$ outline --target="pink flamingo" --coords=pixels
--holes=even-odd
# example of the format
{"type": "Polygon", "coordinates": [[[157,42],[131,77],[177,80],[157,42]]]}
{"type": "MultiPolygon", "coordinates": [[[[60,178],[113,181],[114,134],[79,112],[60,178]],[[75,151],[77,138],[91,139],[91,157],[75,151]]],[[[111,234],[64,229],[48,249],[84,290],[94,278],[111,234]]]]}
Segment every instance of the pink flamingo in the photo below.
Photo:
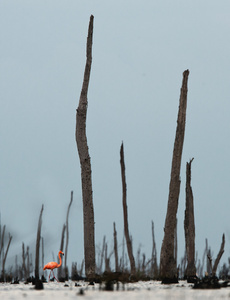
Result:
{"type": "Polygon", "coordinates": [[[65,254],[61,251],[60,250],[58,254],[59,258],[59,264],[56,262],[50,262],[45,265],[43,269],[43,270],[50,269],[51,271],[49,275],[49,279],[50,281],[51,272],[53,273],[53,277],[57,280],[55,281],[58,281],[54,275],[53,269],[54,270],[55,268],[59,268],[62,264],[61,254],[63,255],[65,254]]]}

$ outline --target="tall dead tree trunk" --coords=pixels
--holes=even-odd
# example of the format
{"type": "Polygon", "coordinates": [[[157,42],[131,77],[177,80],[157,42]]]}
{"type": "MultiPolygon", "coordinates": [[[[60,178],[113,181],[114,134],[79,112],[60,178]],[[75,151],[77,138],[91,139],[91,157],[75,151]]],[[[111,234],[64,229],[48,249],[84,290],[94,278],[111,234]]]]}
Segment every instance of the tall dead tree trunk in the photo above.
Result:
{"type": "Polygon", "coordinates": [[[0,280],[4,282],[5,280],[5,265],[7,256],[9,249],[11,243],[12,237],[9,232],[9,239],[6,251],[3,258],[2,267],[2,273],[1,277],[2,279],[0,280]]]}
{"type": "MultiPolygon", "coordinates": [[[[65,234],[66,224],[63,225],[63,226],[61,238],[60,248],[59,250],[63,252],[64,242],[64,238],[65,234]]],[[[62,264],[58,269],[57,274],[58,272],[58,278],[64,277],[63,275],[63,271],[62,264]]]]}
{"type": "Polygon", "coordinates": [[[67,280],[69,276],[68,276],[67,259],[68,246],[69,240],[69,228],[68,224],[69,214],[70,208],[72,204],[73,200],[73,191],[71,191],[71,197],[67,212],[66,221],[66,239],[65,256],[65,261],[64,265],[65,271],[65,277],[67,280]]]}
{"type": "Polygon", "coordinates": [[[180,189],[180,173],[182,153],[183,147],[185,128],[186,118],[187,96],[187,84],[188,80],[189,70],[185,70],[183,74],[183,78],[180,97],[177,124],[176,134],[175,138],[173,154],[171,170],[171,176],[169,188],[169,192],[167,212],[165,221],[164,234],[164,238],[162,243],[160,261],[160,275],[164,282],[177,282],[177,267],[174,255],[174,247],[176,222],[177,218],[178,201],[180,189]]]}
{"type": "Polygon", "coordinates": [[[223,233],[222,240],[222,241],[220,249],[214,264],[212,271],[212,275],[214,276],[216,275],[216,271],[221,258],[224,252],[225,240],[225,236],[223,233]]]}
{"type": "Polygon", "coordinates": [[[86,62],[83,83],[80,97],[76,115],[76,140],[79,156],[81,167],[82,194],[83,200],[83,211],[84,233],[84,246],[85,268],[85,273],[88,278],[93,277],[95,273],[95,248],[94,225],[94,218],[93,195],[92,188],[91,169],[91,165],[90,158],[87,141],[86,132],[86,120],[88,101],[87,97],[90,75],[92,60],[93,27],[94,16],[91,15],[89,24],[87,41],[86,62]]]}
{"type": "Polygon", "coordinates": [[[64,240],[65,234],[66,224],[63,224],[62,233],[61,237],[60,250],[61,251],[63,252],[64,244],[64,240]]]}
{"type": "MultiPolygon", "coordinates": [[[[27,268],[26,272],[27,276],[26,274],[26,278],[29,278],[30,276],[30,265],[29,250],[29,246],[27,246],[27,250],[26,254],[27,260],[27,266],[26,270],[27,268]]],[[[44,256],[42,256],[43,260],[42,258],[42,265],[44,265],[44,256]]]]}
{"type": "Polygon", "coordinates": [[[152,221],[152,250],[151,267],[151,274],[153,278],[153,279],[157,279],[158,277],[158,273],[157,256],[157,252],[155,239],[154,226],[154,222],[152,221]]]}
{"type": "Polygon", "coordinates": [[[177,265],[177,257],[178,247],[177,232],[177,218],[176,220],[176,226],[174,232],[174,256],[176,267],[177,265]]]}
{"type": "Polygon", "coordinates": [[[194,213],[193,194],[191,184],[191,164],[193,160],[192,158],[190,161],[191,162],[187,162],[186,167],[186,206],[185,213],[184,226],[185,238],[185,242],[187,257],[187,271],[186,269],[187,281],[189,282],[191,278],[195,277],[196,275],[195,258],[195,228],[194,213]]]}
{"type": "Polygon", "coordinates": [[[22,244],[22,271],[24,280],[25,280],[27,279],[26,274],[26,259],[25,250],[24,241],[22,244]]]}
{"type": "Polygon", "coordinates": [[[97,269],[98,274],[102,274],[103,270],[102,272],[103,261],[104,263],[104,258],[106,243],[106,237],[104,234],[103,238],[102,249],[99,257],[98,258],[98,271],[97,269]],[[100,257],[100,261],[99,263],[99,259],[100,257]]]}
{"type": "Polygon", "coordinates": [[[41,233],[42,219],[42,215],[44,207],[43,204],[40,212],[40,214],[38,224],[37,232],[36,247],[35,265],[35,279],[39,280],[39,257],[40,247],[41,233]]]}
{"type": "Polygon", "coordinates": [[[120,149],[120,159],[121,169],[122,185],[123,205],[124,225],[124,231],[126,240],[128,256],[129,256],[131,270],[131,274],[133,274],[133,276],[136,272],[134,256],[133,257],[132,242],[129,234],[128,223],[128,219],[127,200],[127,188],[126,183],[125,168],[124,155],[124,151],[123,142],[120,149]]]}
{"type": "Polygon", "coordinates": [[[1,239],[0,254],[0,263],[2,259],[3,260],[4,253],[3,249],[4,251],[4,243],[5,231],[6,225],[4,225],[1,233],[1,239]]]}
{"type": "Polygon", "coordinates": [[[119,272],[119,268],[118,255],[117,239],[117,234],[115,222],[113,223],[114,233],[114,247],[115,263],[115,271],[118,272],[119,272]]]}
{"type": "Polygon", "coordinates": [[[106,241],[105,248],[105,272],[110,272],[111,271],[110,266],[110,255],[108,255],[108,245],[106,241]]]}

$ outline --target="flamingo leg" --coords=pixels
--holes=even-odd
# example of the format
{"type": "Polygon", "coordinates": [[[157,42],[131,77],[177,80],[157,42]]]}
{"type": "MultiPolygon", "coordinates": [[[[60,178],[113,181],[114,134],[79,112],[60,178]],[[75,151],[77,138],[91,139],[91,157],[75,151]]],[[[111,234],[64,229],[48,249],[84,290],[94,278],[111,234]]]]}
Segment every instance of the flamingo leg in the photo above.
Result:
{"type": "Polygon", "coordinates": [[[59,282],[55,276],[54,273],[54,271],[52,269],[54,280],[55,278],[57,282],[59,282]]]}
{"type": "Polygon", "coordinates": [[[52,270],[50,272],[48,281],[50,281],[50,278],[52,270]]]}

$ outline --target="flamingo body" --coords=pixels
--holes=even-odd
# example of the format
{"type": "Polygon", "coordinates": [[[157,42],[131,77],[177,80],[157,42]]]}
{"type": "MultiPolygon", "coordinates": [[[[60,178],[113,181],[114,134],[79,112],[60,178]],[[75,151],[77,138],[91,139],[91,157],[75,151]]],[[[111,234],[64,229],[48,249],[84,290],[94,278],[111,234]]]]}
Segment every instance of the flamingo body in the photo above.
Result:
{"type": "Polygon", "coordinates": [[[43,270],[49,269],[52,270],[56,268],[58,268],[58,263],[56,262],[51,262],[47,263],[44,267],[43,270]]]}
{"type": "Polygon", "coordinates": [[[62,264],[61,254],[63,255],[65,254],[61,251],[60,250],[58,254],[59,258],[59,264],[56,262],[50,262],[45,265],[43,269],[43,270],[50,269],[51,271],[49,277],[50,280],[50,277],[52,271],[53,273],[54,278],[58,281],[55,277],[54,274],[53,270],[56,268],[59,268],[62,264]]]}

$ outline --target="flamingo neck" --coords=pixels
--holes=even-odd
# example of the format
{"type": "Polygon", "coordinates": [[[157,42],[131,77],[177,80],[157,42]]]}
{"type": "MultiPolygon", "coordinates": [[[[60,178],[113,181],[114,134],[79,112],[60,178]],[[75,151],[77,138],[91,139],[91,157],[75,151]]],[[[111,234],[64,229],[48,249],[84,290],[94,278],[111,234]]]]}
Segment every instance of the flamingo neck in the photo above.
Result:
{"type": "Polygon", "coordinates": [[[62,261],[60,253],[58,254],[59,258],[59,262],[58,266],[59,268],[62,264],[62,261]]]}

